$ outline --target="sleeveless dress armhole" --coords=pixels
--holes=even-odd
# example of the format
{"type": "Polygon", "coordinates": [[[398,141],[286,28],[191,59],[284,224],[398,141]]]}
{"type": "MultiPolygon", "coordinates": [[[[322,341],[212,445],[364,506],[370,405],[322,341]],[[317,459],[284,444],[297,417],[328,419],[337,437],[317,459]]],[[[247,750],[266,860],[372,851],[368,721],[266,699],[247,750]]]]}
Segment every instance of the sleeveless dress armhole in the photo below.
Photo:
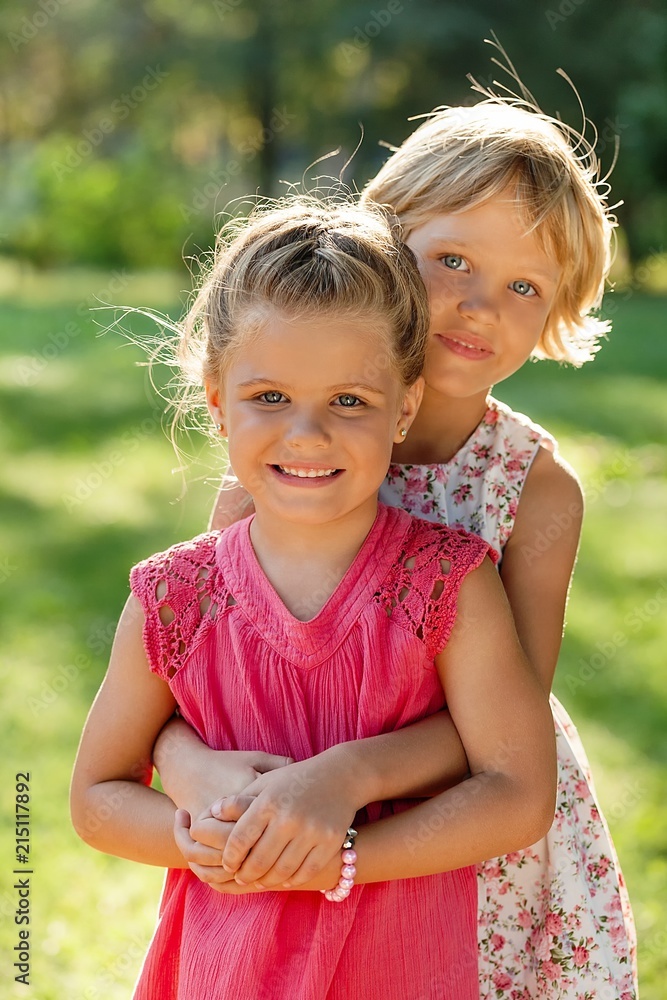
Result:
{"type": "Polygon", "coordinates": [[[446,645],[456,620],[458,593],[467,574],[480,566],[487,554],[496,564],[499,554],[484,540],[465,531],[414,519],[399,556],[379,595],[387,614],[398,625],[411,632],[424,642],[430,659],[434,659],[446,645]]]}
{"type": "Polygon", "coordinates": [[[152,556],[134,566],[130,573],[131,590],[141,603],[145,616],[143,631],[144,645],[151,671],[168,681],[176,674],[213,625],[221,602],[219,574],[215,561],[215,548],[218,538],[218,533],[208,533],[152,556]]]}

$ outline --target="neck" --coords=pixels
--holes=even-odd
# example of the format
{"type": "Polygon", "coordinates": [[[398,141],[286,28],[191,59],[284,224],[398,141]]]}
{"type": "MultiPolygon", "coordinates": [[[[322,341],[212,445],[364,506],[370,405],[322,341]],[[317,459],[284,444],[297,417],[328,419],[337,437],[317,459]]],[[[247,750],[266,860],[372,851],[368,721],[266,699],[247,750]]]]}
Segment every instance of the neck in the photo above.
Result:
{"type": "Polygon", "coordinates": [[[402,464],[431,464],[448,462],[465,443],[481,421],[486,411],[490,389],[469,397],[459,398],[444,396],[427,385],[419,411],[411,427],[406,442],[394,448],[392,460],[402,464]]]}
{"type": "Polygon", "coordinates": [[[377,500],[374,496],[369,502],[339,519],[321,524],[306,524],[277,518],[259,506],[250,527],[250,537],[258,560],[267,578],[290,611],[300,620],[309,620],[319,612],[343,578],[362,546],[374,523],[377,513],[377,500]]]}

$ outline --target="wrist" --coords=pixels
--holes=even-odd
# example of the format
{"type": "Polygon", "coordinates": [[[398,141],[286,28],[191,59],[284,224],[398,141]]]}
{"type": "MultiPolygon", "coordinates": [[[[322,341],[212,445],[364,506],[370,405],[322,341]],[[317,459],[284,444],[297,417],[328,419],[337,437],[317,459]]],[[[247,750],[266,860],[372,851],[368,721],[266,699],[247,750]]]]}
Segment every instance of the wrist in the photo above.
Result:
{"type": "Polygon", "coordinates": [[[355,864],[357,860],[357,854],[354,848],[357,831],[351,827],[347,831],[345,839],[342,845],[341,856],[341,871],[336,885],[332,889],[320,890],[329,902],[342,902],[349,896],[354,886],[354,879],[357,873],[355,864]]]}
{"type": "Polygon", "coordinates": [[[178,807],[187,809],[191,813],[200,811],[212,801],[210,791],[206,788],[200,789],[205,768],[210,762],[211,751],[194,736],[189,728],[185,729],[177,724],[159,735],[153,751],[153,760],[165,792],[178,807]]]}
{"type": "Polygon", "coordinates": [[[381,789],[381,775],[371,759],[363,753],[363,741],[351,741],[329,748],[320,755],[328,764],[340,772],[340,783],[346,794],[355,813],[371,802],[378,801],[382,798],[381,789]]]}

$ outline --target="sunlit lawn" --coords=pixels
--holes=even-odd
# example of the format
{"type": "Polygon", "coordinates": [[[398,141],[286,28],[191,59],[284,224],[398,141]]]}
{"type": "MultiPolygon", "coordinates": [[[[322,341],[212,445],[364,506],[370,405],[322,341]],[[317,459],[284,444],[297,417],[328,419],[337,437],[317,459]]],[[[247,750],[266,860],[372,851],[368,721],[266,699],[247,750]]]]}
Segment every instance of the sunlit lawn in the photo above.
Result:
{"type": "MultiPolygon", "coordinates": [[[[87,308],[91,296],[121,303],[143,303],[178,313],[179,286],[166,278],[137,279],[79,274],[54,281],[29,281],[18,294],[7,286],[1,306],[0,424],[2,513],[0,524],[0,599],[2,603],[2,815],[11,817],[15,772],[30,770],[33,796],[33,987],[14,986],[8,995],[49,1000],[127,998],[153,925],[162,873],[96,854],[75,838],[68,820],[67,790],[72,760],[85,713],[105,669],[114,623],[126,596],[128,568],[139,558],[204,529],[213,492],[210,469],[195,468],[184,500],[173,451],[161,429],[158,401],[137,361],[141,354],[112,335],[99,338],[87,308]]],[[[602,803],[612,829],[634,904],[638,929],[643,1000],[660,1000],[667,969],[667,799],[666,763],[667,653],[667,517],[667,340],[664,335],[665,301],[632,295],[615,303],[613,335],[595,363],[576,373],[550,364],[531,365],[497,391],[500,397],[539,420],[559,437],[565,457],[576,466],[589,490],[589,505],[556,691],[577,722],[592,762],[602,803]]],[[[15,891],[11,888],[14,851],[9,822],[3,819],[0,836],[3,979],[13,960],[15,891]]]]}

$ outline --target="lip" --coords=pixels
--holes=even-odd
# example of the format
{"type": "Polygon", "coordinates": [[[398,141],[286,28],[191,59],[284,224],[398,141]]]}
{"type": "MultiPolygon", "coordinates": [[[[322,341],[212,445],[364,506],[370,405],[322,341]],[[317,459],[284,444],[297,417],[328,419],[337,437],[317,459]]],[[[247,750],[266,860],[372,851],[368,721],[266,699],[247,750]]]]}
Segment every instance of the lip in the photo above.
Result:
{"type": "Polygon", "coordinates": [[[485,338],[460,330],[449,330],[443,333],[436,334],[437,339],[442,342],[445,347],[453,353],[471,360],[485,360],[493,356],[494,352],[490,344],[485,338]]]}
{"type": "Polygon", "coordinates": [[[346,470],[338,468],[331,476],[305,477],[291,476],[280,471],[280,467],[308,471],[324,471],[335,467],[330,464],[314,463],[305,463],[301,462],[295,463],[277,463],[268,465],[268,470],[277,480],[283,484],[299,488],[322,488],[339,479],[346,470]]]}

